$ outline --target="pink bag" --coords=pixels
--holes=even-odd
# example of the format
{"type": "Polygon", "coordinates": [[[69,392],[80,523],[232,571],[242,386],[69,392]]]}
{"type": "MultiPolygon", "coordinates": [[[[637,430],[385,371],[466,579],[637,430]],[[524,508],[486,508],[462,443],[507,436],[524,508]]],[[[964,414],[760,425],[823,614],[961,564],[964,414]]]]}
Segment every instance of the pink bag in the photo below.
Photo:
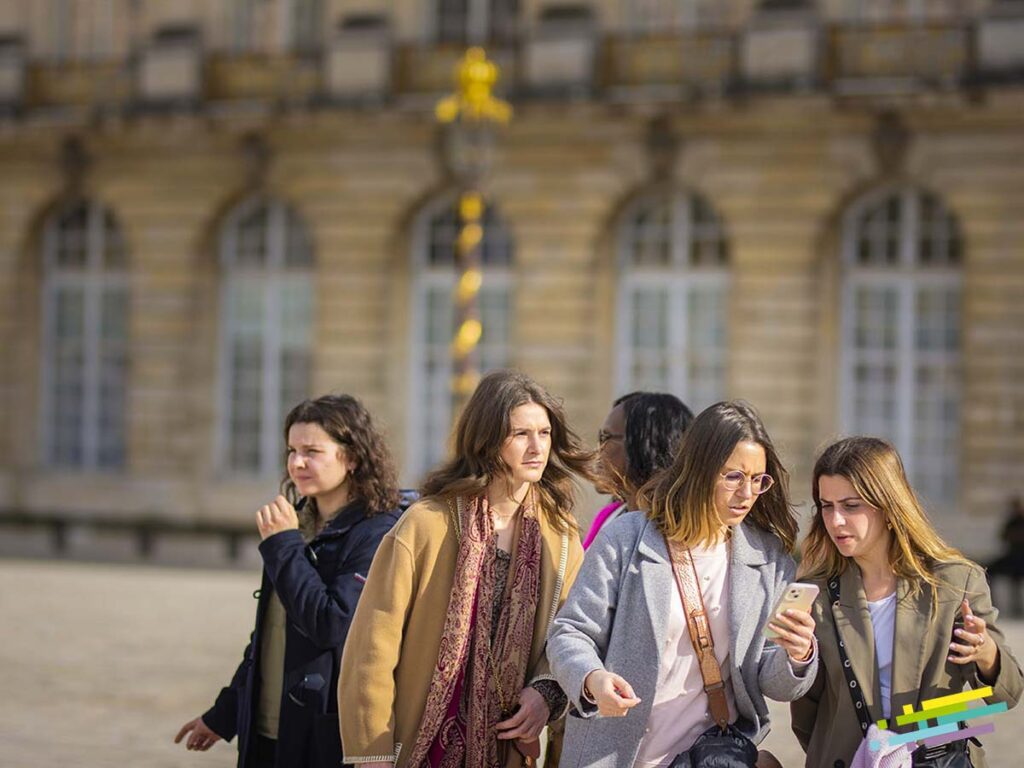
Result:
{"type": "Polygon", "coordinates": [[[896,746],[889,746],[889,739],[894,735],[890,730],[880,729],[873,723],[869,728],[867,734],[857,750],[850,764],[850,768],[912,768],[912,752],[917,745],[913,742],[896,746]],[[877,750],[871,750],[872,742],[877,742],[877,750]]]}

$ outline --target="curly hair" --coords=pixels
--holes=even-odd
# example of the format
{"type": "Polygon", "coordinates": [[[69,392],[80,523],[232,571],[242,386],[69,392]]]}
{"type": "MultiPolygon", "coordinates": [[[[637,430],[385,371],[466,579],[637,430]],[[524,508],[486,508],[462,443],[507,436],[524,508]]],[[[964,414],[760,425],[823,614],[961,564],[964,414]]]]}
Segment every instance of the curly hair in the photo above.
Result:
{"type": "Polygon", "coordinates": [[[570,427],[561,402],[525,374],[511,370],[497,370],[484,376],[462,411],[455,429],[455,448],[453,456],[427,476],[422,487],[422,495],[447,499],[459,496],[474,497],[485,493],[492,479],[507,475],[508,469],[500,455],[502,445],[511,432],[511,412],[519,406],[534,402],[544,408],[551,424],[551,448],[548,463],[536,488],[545,514],[554,528],[563,531],[576,529],[577,525],[572,511],[574,504],[574,477],[594,480],[594,454],[584,448],[582,441],[570,427]]]}
{"type": "MultiPolygon", "coordinates": [[[[368,516],[398,508],[400,495],[394,461],[384,438],[374,425],[370,414],[360,401],[349,395],[326,395],[313,399],[308,399],[295,406],[286,417],[283,431],[286,445],[290,428],[297,423],[309,423],[318,425],[338,444],[343,446],[355,465],[349,476],[351,483],[350,498],[361,499],[366,503],[368,516]]],[[[291,503],[296,504],[299,498],[296,488],[286,472],[281,484],[281,491],[291,503]]],[[[315,517],[319,513],[314,499],[308,499],[306,506],[315,517]]]]}
{"type": "Polygon", "coordinates": [[[635,392],[615,402],[622,405],[624,418],[624,447],[626,455],[626,472],[624,480],[627,492],[634,493],[655,474],[671,465],[686,430],[694,419],[692,411],[680,400],[672,394],[651,392],[635,392]]]}

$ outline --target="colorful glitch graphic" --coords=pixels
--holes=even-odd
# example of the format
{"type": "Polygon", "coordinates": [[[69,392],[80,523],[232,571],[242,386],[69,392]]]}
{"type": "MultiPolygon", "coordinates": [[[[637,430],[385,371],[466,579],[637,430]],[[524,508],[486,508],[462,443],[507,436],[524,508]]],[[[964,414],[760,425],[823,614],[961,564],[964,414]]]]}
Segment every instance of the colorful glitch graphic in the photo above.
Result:
{"type": "MultiPolygon", "coordinates": [[[[912,706],[906,704],[903,714],[896,717],[895,722],[900,726],[917,723],[917,730],[891,735],[887,745],[893,747],[912,742],[919,742],[928,747],[938,746],[954,741],[993,732],[995,726],[991,723],[959,729],[959,724],[969,718],[973,719],[997,714],[1007,711],[1007,702],[978,706],[970,706],[971,702],[978,701],[992,695],[992,687],[979,689],[923,701],[919,712],[914,712],[912,706]],[[936,724],[932,726],[927,725],[929,720],[935,720],[936,724]]],[[[882,746],[876,738],[869,743],[871,751],[878,751],[882,746]]],[[[878,728],[885,729],[889,723],[884,719],[877,722],[878,728]]]]}

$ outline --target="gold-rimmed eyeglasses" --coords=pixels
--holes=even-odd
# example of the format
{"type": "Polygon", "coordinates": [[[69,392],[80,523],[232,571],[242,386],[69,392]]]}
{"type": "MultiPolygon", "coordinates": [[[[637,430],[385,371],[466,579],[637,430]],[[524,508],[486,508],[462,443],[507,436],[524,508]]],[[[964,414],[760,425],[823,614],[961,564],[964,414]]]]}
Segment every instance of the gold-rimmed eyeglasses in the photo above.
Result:
{"type": "Polygon", "coordinates": [[[760,495],[764,493],[772,487],[774,483],[774,479],[769,475],[765,473],[749,476],[744,472],[737,470],[733,470],[725,473],[720,473],[723,486],[730,491],[736,491],[743,485],[749,482],[751,491],[754,495],[760,495]]]}

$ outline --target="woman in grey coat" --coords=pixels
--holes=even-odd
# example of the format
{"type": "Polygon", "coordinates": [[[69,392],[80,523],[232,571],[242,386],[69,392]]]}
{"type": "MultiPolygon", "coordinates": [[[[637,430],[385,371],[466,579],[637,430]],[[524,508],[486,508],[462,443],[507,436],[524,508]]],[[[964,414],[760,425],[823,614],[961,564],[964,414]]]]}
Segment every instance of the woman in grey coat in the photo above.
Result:
{"type": "Polygon", "coordinates": [[[770,729],[765,696],[783,701],[800,697],[814,681],[816,666],[812,616],[800,610],[769,616],[781,592],[794,579],[795,565],[789,553],[795,542],[797,524],[787,495],[788,475],[755,411],[742,402],[716,403],[698,416],[686,434],[673,465],[646,485],[640,501],[649,512],[630,512],[608,525],[591,545],[579,575],[548,636],[548,655],[553,672],[571,701],[561,765],[616,768],[669,766],[677,755],[688,750],[714,723],[672,568],[667,538],[685,546],[693,558],[724,684],[730,723],[756,744],[770,729]],[[763,634],[769,625],[780,634],[770,642],[763,634]]]}

